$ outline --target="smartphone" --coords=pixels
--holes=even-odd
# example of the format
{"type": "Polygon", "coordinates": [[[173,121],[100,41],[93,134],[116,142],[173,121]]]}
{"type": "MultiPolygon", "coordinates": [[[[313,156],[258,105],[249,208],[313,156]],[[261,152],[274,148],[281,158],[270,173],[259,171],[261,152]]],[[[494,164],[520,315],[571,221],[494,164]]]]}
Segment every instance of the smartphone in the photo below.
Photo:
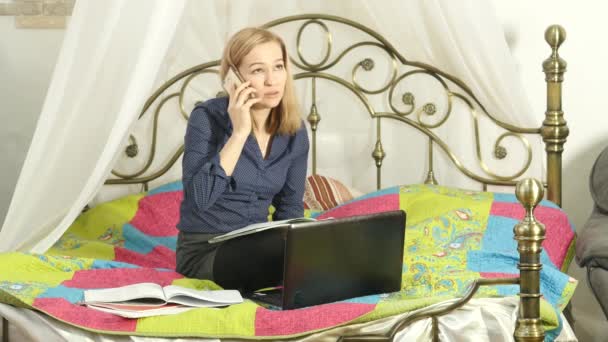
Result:
{"type": "Polygon", "coordinates": [[[228,71],[224,79],[223,84],[224,89],[229,93],[233,92],[235,88],[239,86],[244,82],[243,80],[238,73],[233,67],[229,67],[228,71]]]}
{"type": "MultiPolygon", "coordinates": [[[[223,86],[226,92],[230,93],[232,91],[237,87],[241,85],[244,81],[243,79],[238,72],[234,67],[229,67],[228,71],[224,79],[223,86]]],[[[255,98],[255,93],[251,93],[249,97],[250,98],[255,98]]]]}

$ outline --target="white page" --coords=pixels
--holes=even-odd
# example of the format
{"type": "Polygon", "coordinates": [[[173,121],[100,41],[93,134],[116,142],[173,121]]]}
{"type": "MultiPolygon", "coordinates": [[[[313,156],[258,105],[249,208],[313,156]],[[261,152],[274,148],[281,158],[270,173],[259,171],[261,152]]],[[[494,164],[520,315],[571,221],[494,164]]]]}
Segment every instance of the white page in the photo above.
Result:
{"type": "Polygon", "coordinates": [[[84,299],[85,303],[98,302],[119,302],[139,299],[144,298],[151,298],[165,301],[163,290],[160,285],[153,283],[140,283],[116,288],[85,290],[84,293],[84,299]]]}
{"type": "Polygon", "coordinates": [[[308,222],[317,221],[313,218],[307,218],[303,217],[301,218],[295,218],[277,221],[271,221],[252,224],[244,227],[216,237],[209,240],[209,243],[214,243],[223,241],[234,237],[253,233],[277,227],[286,226],[292,223],[303,222],[308,222]]]}
{"type": "Polygon", "coordinates": [[[190,307],[203,308],[219,307],[231,305],[232,304],[224,303],[212,302],[199,299],[186,296],[175,296],[168,300],[172,303],[179,304],[190,307]]]}
{"type": "Polygon", "coordinates": [[[164,315],[177,314],[194,309],[194,307],[161,307],[156,309],[141,311],[118,310],[92,305],[87,305],[87,307],[97,310],[128,318],[137,318],[155,316],[164,315]]]}
{"type": "Polygon", "coordinates": [[[243,302],[243,299],[238,290],[198,290],[172,285],[164,287],[165,295],[168,301],[185,305],[202,306],[210,307],[211,306],[237,304],[243,302]]]}

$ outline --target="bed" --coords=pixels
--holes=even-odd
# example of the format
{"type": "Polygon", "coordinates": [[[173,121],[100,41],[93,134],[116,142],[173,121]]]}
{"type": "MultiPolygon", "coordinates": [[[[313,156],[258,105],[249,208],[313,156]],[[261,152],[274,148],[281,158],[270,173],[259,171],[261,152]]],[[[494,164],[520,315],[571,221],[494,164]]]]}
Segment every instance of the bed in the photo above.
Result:
{"type": "Polygon", "coordinates": [[[578,282],[565,274],[572,257],[575,235],[566,215],[561,209],[561,156],[568,132],[561,108],[561,85],[566,64],[556,52],[566,36],[561,26],[548,27],[545,37],[553,52],[543,64],[547,85],[547,111],[541,128],[521,128],[495,119],[461,80],[429,64],[409,61],[381,35],[358,23],[336,16],[308,14],[281,18],[263,25],[280,34],[295,51],[290,58],[305,107],[311,142],[310,171],[305,202],[307,216],[340,217],[397,209],[408,211],[402,291],[283,312],[265,309],[250,301],[223,309],[196,309],[178,315],[132,320],[95,312],[78,305],[83,289],[118,286],[143,281],[203,288],[218,288],[211,281],[188,279],[174,272],[175,228],[181,196],[180,162],[183,146],[179,143],[189,113],[197,101],[223,95],[219,89],[217,60],[194,66],[174,76],[151,95],[140,113],[141,126],[135,128],[99,199],[86,209],[62,237],[46,254],[8,253],[0,257],[0,314],[3,318],[4,341],[12,340],[8,332],[9,322],[34,340],[141,340],[175,338],[210,340],[240,340],[255,339],[321,341],[442,340],[576,340],[563,313],[578,282]],[[442,136],[451,117],[469,114],[473,145],[450,146],[442,136]],[[452,164],[451,170],[478,184],[477,188],[464,189],[437,184],[438,164],[452,164]],[[321,61],[312,63],[306,55],[304,32],[314,27],[322,36],[321,61]],[[542,156],[533,157],[535,139],[544,141],[547,171],[543,181],[525,177],[533,161],[541,164],[542,156]],[[410,140],[415,133],[425,144],[415,164],[413,151],[402,157],[407,145],[388,146],[386,134],[410,140]],[[354,165],[323,169],[318,160],[337,158],[336,154],[325,154],[328,145],[338,146],[337,154],[353,155],[354,165]],[[397,168],[398,163],[416,167],[417,183],[386,178],[386,168],[397,168]],[[473,150],[475,169],[458,157],[462,147],[473,150]],[[351,32],[360,40],[347,44],[333,40],[341,32],[351,32]],[[330,108],[337,97],[347,94],[353,107],[330,108]],[[366,75],[380,73],[384,83],[371,87],[365,85],[366,75]],[[492,162],[484,158],[484,140],[494,141],[492,162]],[[499,173],[501,162],[515,159],[515,171],[499,173]],[[178,137],[176,146],[160,141],[171,135],[178,137]],[[363,171],[344,180],[345,169],[363,171]],[[361,119],[364,128],[353,129],[349,122],[361,119]],[[341,143],[330,133],[341,130],[345,133],[341,143]],[[521,148],[518,153],[505,145],[509,140],[521,148]],[[499,132],[495,138],[481,138],[486,132],[499,132]],[[379,55],[387,61],[384,68],[376,61],[379,55]],[[354,147],[357,140],[370,149],[354,147]],[[372,179],[372,190],[362,179],[372,179]],[[509,188],[511,193],[489,192],[509,188]],[[493,130],[484,128],[483,123],[495,125],[493,130]],[[330,59],[333,47],[339,52],[330,59]],[[333,120],[338,126],[325,127],[333,120]]]}

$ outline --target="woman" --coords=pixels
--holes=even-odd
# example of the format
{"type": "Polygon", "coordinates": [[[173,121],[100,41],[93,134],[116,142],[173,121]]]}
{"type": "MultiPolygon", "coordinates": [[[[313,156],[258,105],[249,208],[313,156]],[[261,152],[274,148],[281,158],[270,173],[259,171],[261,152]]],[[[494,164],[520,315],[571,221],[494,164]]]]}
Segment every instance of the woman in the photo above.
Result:
{"type": "Polygon", "coordinates": [[[303,216],[303,196],[309,144],[307,134],[297,108],[285,45],[281,38],[266,30],[255,28],[246,28],[236,33],[226,44],[219,73],[223,80],[231,66],[243,78],[243,84],[227,89],[228,97],[212,99],[196,107],[190,117],[186,134],[183,167],[184,198],[180,210],[179,233],[177,245],[177,271],[188,277],[213,280],[224,288],[236,288],[246,292],[278,284],[282,280],[283,242],[280,233],[272,230],[213,244],[206,242],[213,237],[255,223],[267,220],[269,205],[276,207],[272,219],[277,220],[303,216]]]}

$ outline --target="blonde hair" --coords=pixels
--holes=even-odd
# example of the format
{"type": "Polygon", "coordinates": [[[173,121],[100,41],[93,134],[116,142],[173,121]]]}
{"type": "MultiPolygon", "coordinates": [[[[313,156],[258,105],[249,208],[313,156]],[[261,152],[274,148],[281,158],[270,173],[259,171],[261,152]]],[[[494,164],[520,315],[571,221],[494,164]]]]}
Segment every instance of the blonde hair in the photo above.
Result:
{"type": "Polygon", "coordinates": [[[272,134],[285,134],[294,135],[301,126],[301,120],[297,102],[293,85],[293,79],[291,74],[289,60],[284,41],[277,35],[267,30],[253,27],[249,27],[241,30],[234,34],[227,43],[224,49],[220,67],[220,76],[223,80],[231,65],[237,68],[247,54],[248,54],[258,45],[270,42],[275,42],[279,44],[282,50],[283,60],[287,76],[283,96],[278,106],[272,109],[267,124],[268,131],[272,134]]]}

